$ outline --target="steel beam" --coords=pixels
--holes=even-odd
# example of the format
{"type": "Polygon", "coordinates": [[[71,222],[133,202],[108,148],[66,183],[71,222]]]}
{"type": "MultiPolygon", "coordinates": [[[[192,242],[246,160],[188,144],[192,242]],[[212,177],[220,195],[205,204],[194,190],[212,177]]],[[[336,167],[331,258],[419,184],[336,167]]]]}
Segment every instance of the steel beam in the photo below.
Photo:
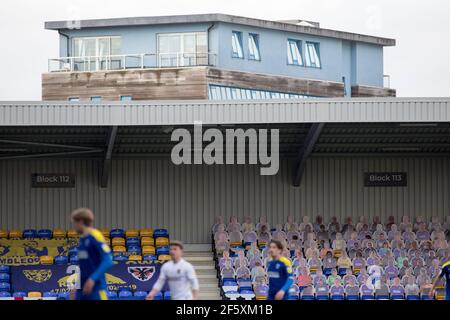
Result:
{"type": "Polygon", "coordinates": [[[107,142],[107,146],[101,169],[100,182],[100,187],[102,188],[106,188],[108,184],[111,167],[112,155],[115,143],[116,138],[117,136],[118,126],[112,126],[109,131],[108,133],[107,142]]]}

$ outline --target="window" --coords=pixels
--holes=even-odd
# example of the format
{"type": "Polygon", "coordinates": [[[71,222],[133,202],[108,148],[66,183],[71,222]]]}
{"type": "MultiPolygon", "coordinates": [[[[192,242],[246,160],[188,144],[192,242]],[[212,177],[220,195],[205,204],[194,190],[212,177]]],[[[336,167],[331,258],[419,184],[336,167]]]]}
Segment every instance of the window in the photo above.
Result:
{"type": "Polygon", "coordinates": [[[260,60],[259,41],[259,35],[250,33],[249,36],[248,41],[249,59],[254,60],[260,60]]]}
{"type": "Polygon", "coordinates": [[[232,57],[235,58],[244,58],[242,40],[242,33],[237,31],[233,31],[232,34],[232,57]]]}
{"type": "Polygon", "coordinates": [[[91,96],[90,99],[90,101],[94,102],[98,102],[102,100],[102,97],[100,96],[91,96]]]}
{"type": "Polygon", "coordinates": [[[79,97],[69,97],[68,100],[70,102],[76,102],[80,101],[79,97]]]}
{"type": "Polygon", "coordinates": [[[193,66],[202,65],[208,65],[207,40],[206,32],[195,32],[193,33],[176,33],[158,34],[158,60],[159,66],[164,67],[193,66]]]}
{"type": "Polygon", "coordinates": [[[124,95],[120,96],[120,101],[132,101],[132,96],[127,95],[124,95]]]}
{"type": "Polygon", "coordinates": [[[90,71],[114,69],[120,68],[121,60],[119,57],[113,58],[110,57],[121,54],[121,37],[78,37],[73,39],[72,46],[72,55],[74,58],[74,71],[90,71]]]}
{"type": "Polygon", "coordinates": [[[209,100],[250,100],[273,99],[300,99],[314,97],[305,95],[270,91],[261,90],[257,89],[249,89],[236,87],[232,87],[213,84],[209,84],[209,100]]]}
{"type": "Polygon", "coordinates": [[[288,64],[292,65],[296,65],[303,66],[303,59],[301,53],[301,42],[302,41],[289,39],[287,43],[287,58],[288,64]]]}
{"type": "Polygon", "coordinates": [[[307,67],[321,68],[320,54],[319,45],[318,43],[308,42],[306,42],[305,59],[305,63],[307,67]]]}

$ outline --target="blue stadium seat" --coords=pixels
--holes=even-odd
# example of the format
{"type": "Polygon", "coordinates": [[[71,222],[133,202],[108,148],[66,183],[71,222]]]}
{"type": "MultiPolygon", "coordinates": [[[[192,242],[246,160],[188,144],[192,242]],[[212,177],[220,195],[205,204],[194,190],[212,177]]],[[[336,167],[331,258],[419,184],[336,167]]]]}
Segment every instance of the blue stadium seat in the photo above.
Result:
{"type": "Polygon", "coordinates": [[[10,273],[10,267],[6,265],[0,265],[0,273],[10,273]]]}
{"type": "Polygon", "coordinates": [[[131,254],[137,255],[141,255],[141,253],[142,251],[140,246],[131,246],[127,248],[127,252],[131,254]]]}
{"type": "Polygon", "coordinates": [[[26,297],[27,296],[26,292],[14,292],[13,295],[13,297],[18,297],[18,298],[22,297],[26,297]]]}
{"type": "Polygon", "coordinates": [[[392,295],[391,298],[393,300],[403,300],[405,299],[404,295],[392,295]]]}
{"type": "Polygon", "coordinates": [[[78,255],[78,251],[77,247],[73,247],[69,249],[68,254],[69,258],[73,256],[77,256],[78,255]]]}
{"type": "Polygon", "coordinates": [[[157,256],[152,254],[148,254],[143,256],[143,261],[155,261],[157,260],[157,256]]]}
{"type": "Polygon", "coordinates": [[[155,294],[154,299],[155,300],[163,300],[163,296],[161,292],[157,292],[159,293],[155,294]]]}
{"type": "Polygon", "coordinates": [[[339,300],[337,301],[345,300],[345,296],[343,295],[332,295],[331,298],[331,300],[339,300]]]}
{"type": "Polygon", "coordinates": [[[30,239],[37,238],[37,231],[34,229],[27,229],[23,231],[23,233],[22,237],[25,239],[30,239]]]}
{"type": "Polygon", "coordinates": [[[288,300],[299,300],[299,296],[295,295],[289,295],[288,298],[288,300]]]}
{"type": "Polygon", "coordinates": [[[164,300],[171,300],[171,295],[170,291],[167,291],[163,293],[163,296],[164,300]]]}
{"type": "Polygon", "coordinates": [[[118,296],[117,292],[113,291],[107,291],[107,294],[108,300],[117,300],[118,296]]]}
{"type": "Polygon", "coordinates": [[[0,292],[5,291],[9,292],[11,291],[11,287],[9,283],[4,282],[0,282],[0,292]]]}
{"type": "Polygon", "coordinates": [[[9,273],[0,273],[0,282],[4,282],[9,283],[10,281],[10,277],[9,273]]]}
{"type": "Polygon", "coordinates": [[[38,238],[43,239],[51,239],[53,234],[51,229],[39,229],[37,233],[38,238]]]}
{"type": "Polygon", "coordinates": [[[66,256],[56,256],[54,259],[54,264],[57,265],[64,265],[68,263],[69,261],[68,257],[66,256]]]}
{"type": "Polygon", "coordinates": [[[138,247],[140,246],[140,242],[139,238],[135,237],[131,237],[126,239],[126,246],[129,247],[135,246],[138,247]]]}
{"type": "Polygon", "coordinates": [[[362,295],[361,300],[371,300],[375,299],[374,295],[362,295]]]}
{"type": "Polygon", "coordinates": [[[134,291],[134,296],[136,300],[145,300],[146,296],[147,296],[147,292],[145,291],[136,291],[135,293],[134,291]]]}
{"type": "Polygon", "coordinates": [[[356,300],[360,300],[360,299],[359,295],[349,295],[345,298],[348,300],[352,300],[352,301],[356,300]]]}
{"type": "Polygon", "coordinates": [[[122,229],[112,229],[110,233],[110,237],[113,238],[117,238],[115,237],[121,238],[125,238],[125,231],[122,229]]]}
{"type": "Polygon", "coordinates": [[[388,295],[377,295],[375,298],[378,300],[389,300],[390,298],[390,296],[388,295]]]}
{"type": "Polygon", "coordinates": [[[73,255],[75,256],[71,256],[69,259],[69,262],[72,264],[77,264],[79,263],[79,259],[77,255],[73,255]]]}
{"type": "Polygon", "coordinates": [[[308,295],[310,294],[306,295],[307,294],[301,296],[301,300],[312,301],[310,300],[315,300],[315,299],[314,295],[308,295]]]}
{"type": "Polygon", "coordinates": [[[167,229],[158,229],[154,230],[153,236],[155,239],[161,237],[169,237],[169,234],[167,229]]]}
{"type": "Polygon", "coordinates": [[[421,296],[421,300],[434,300],[434,297],[431,297],[427,294],[421,296]]]}
{"type": "Polygon", "coordinates": [[[420,300],[420,296],[418,295],[409,295],[405,298],[408,300],[420,300]]]}
{"type": "Polygon", "coordinates": [[[132,292],[129,290],[121,290],[120,292],[119,290],[118,296],[119,300],[132,300],[133,296],[132,292]]]}
{"type": "Polygon", "coordinates": [[[57,296],[58,300],[70,300],[70,293],[68,292],[59,292],[57,296]]]}
{"type": "Polygon", "coordinates": [[[0,298],[7,298],[11,297],[11,296],[10,292],[5,291],[1,291],[3,292],[0,292],[0,298]]]}
{"type": "Polygon", "coordinates": [[[156,255],[164,255],[169,254],[169,246],[161,246],[156,249],[156,255]]]}
{"type": "Polygon", "coordinates": [[[117,254],[113,256],[113,261],[128,261],[128,257],[126,255],[122,254],[117,254]]]}
{"type": "Polygon", "coordinates": [[[55,297],[56,298],[58,296],[57,293],[53,292],[44,292],[43,295],[43,297],[47,297],[47,298],[51,297],[55,297]]]}
{"type": "Polygon", "coordinates": [[[332,271],[332,268],[324,268],[323,270],[323,274],[327,277],[331,275],[332,271]]]}
{"type": "Polygon", "coordinates": [[[338,271],[338,273],[341,277],[345,275],[347,270],[347,268],[339,268],[338,271]]]}
{"type": "Polygon", "coordinates": [[[329,300],[329,297],[330,296],[321,294],[316,296],[316,300],[329,300]]]}

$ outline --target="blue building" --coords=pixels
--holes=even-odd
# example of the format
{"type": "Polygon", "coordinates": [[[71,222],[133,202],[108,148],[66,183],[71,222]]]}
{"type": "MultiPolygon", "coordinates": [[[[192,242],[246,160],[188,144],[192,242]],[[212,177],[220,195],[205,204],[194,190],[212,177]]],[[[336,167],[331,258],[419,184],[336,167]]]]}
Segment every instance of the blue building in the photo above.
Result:
{"type": "Polygon", "coordinates": [[[394,46],[396,40],[321,28],[318,23],[306,21],[270,21],[220,14],[191,15],[45,22],[46,29],[59,31],[60,57],[49,60],[49,71],[42,76],[42,95],[44,100],[140,100],[163,99],[243,99],[363,96],[395,96],[395,90],[384,86],[383,52],[385,46],[394,46]]]}

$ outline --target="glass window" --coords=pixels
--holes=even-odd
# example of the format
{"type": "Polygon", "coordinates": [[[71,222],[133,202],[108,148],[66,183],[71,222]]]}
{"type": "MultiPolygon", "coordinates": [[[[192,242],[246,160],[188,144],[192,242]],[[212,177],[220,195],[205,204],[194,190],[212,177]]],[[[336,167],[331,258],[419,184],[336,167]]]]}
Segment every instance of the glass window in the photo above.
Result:
{"type": "Polygon", "coordinates": [[[301,41],[289,39],[287,43],[287,56],[288,64],[292,65],[296,65],[303,66],[303,59],[301,53],[301,41]]]}
{"type": "Polygon", "coordinates": [[[306,41],[305,58],[306,66],[309,67],[321,68],[320,54],[319,47],[319,43],[307,42],[306,41]]]}
{"type": "Polygon", "coordinates": [[[249,59],[254,60],[260,60],[259,41],[259,35],[255,34],[249,34],[248,42],[249,52],[249,59]]]}
{"type": "Polygon", "coordinates": [[[232,57],[237,58],[244,58],[242,42],[242,33],[237,31],[233,31],[232,34],[232,57]]]}
{"type": "Polygon", "coordinates": [[[120,68],[120,63],[121,59],[110,58],[111,55],[121,55],[121,37],[86,37],[82,38],[73,38],[72,56],[74,57],[74,71],[87,71],[104,70],[120,68]]]}
{"type": "Polygon", "coordinates": [[[79,97],[69,97],[68,100],[70,102],[76,102],[80,101],[79,97]]]}
{"type": "Polygon", "coordinates": [[[208,65],[207,42],[206,32],[199,32],[197,33],[178,33],[158,34],[158,59],[160,67],[188,66],[203,65],[208,65]]]}
{"type": "Polygon", "coordinates": [[[90,96],[90,101],[97,102],[101,101],[102,99],[102,97],[100,96],[92,96],[91,98],[90,96]]]}
{"type": "Polygon", "coordinates": [[[132,101],[132,96],[127,95],[124,95],[120,96],[120,101],[132,101]]]}

